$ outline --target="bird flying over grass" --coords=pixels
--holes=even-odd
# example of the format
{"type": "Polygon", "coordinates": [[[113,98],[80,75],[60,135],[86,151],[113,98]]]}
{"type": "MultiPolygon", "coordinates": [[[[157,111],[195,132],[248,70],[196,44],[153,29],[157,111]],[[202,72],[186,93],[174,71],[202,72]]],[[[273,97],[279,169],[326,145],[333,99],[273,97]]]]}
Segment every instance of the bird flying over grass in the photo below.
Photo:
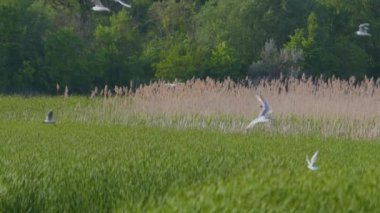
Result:
{"type": "Polygon", "coordinates": [[[307,168],[313,171],[317,170],[320,168],[316,166],[315,167],[315,163],[317,159],[318,153],[319,151],[317,150],[314,154],[310,160],[309,159],[308,155],[306,155],[307,168]]]}
{"type": "Polygon", "coordinates": [[[266,122],[270,121],[270,119],[269,115],[272,111],[271,108],[268,103],[262,96],[256,95],[256,97],[261,104],[261,107],[262,109],[258,116],[258,117],[253,120],[246,126],[246,130],[248,130],[254,127],[257,123],[266,122]]]}
{"type": "Polygon", "coordinates": [[[54,111],[50,110],[47,115],[46,119],[44,121],[45,124],[55,124],[55,120],[53,116],[53,112],[54,111]]]}

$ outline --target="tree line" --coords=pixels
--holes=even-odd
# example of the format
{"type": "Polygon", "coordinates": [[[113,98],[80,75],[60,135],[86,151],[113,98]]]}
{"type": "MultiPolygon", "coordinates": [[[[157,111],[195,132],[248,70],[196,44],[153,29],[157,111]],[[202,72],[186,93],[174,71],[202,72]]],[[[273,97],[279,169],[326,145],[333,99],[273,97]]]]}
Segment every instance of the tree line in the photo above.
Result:
{"type": "Polygon", "coordinates": [[[342,78],[353,76],[360,78],[367,76],[376,78],[380,76],[380,1],[376,0],[235,0],[131,0],[127,2],[133,5],[130,9],[123,8],[112,0],[102,0],[103,4],[110,8],[112,12],[96,12],[91,10],[92,4],[90,0],[1,0],[0,5],[0,92],[6,93],[23,92],[51,93],[55,91],[56,84],[67,85],[72,92],[87,93],[96,86],[111,85],[129,85],[131,81],[138,84],[158,79],[183,81],[195,77],[200,78],[211,77],[215,79],[223,79],[228,76],[234,79],[249,78],[277,78],[281,75],[298,77],[303,73],[310,76],[334,76],[342,78]],[[358,30],[358,25],[365,22],[370,24],[370,36],[359,36],[354,33],[358,30]]]}

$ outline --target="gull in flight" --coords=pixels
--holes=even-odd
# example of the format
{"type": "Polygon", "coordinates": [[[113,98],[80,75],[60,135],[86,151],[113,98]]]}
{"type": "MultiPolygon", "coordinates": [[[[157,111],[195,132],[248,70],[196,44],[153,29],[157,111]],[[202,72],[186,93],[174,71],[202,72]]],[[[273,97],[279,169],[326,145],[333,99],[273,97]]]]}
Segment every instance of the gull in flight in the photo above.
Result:
{"type": "Polygon", "coordinates": [[[178,84],[174,83],[165,83],[164,85],[168,87],[173,88],[178,84]]]}
{"type": "MultiPolygon", "coordinates": [[[[94,5],[94,7],[92,7],[92,10],[97,11],[105,11],[110,12],[110,9],[109,8],[104,6],[100,0],[91,0],[94,5]]],[[[124,2],[120,0],[112,0],[120,4],[125,7],[131,8],[131,5],[127,4],[124,2]]]]}
{"type": "Polygon", "coordinates": [[[91,0],[94,5],[92,8],[92,10],[97,11],[105,11],[110,12],[110,9],[104,6],[100,0],[91,0]]]}
{"type": "Polygon", "coordinates": [[[261,107],[262,109],[258,117],[253,120],[246,126],[246,130],[248,130],[252,128],[258,123],[262,122],[266,122],[270,121],[270,118],[268,114],[272,113],[271,108],[266,100],[261,97],[263,96],[256,95],[256,97],[261,104],[261,107]]]}
{"type": "Polygon", "coordinates": [[[47,115],[46,119],[44,121],[45,124],[55,124],[55,121],[53,117],[53,112],[54,111],[50,110],[47,115]]]}
{"type": "Polygon", "coordinates": [[[307,167],[309,169],[313,171],[317,170],[320,168],[314,165],[317,159],[318,151],[319,150],[317,150],[312,157],[310,161],[308,155],[306,155],[307,167]]]}
{"type": "Polygon", "coordinates": [[[114,0],[114,1],[119,3],[123,6],[126,7],[131,8],[131,5],[127,4],[124,2],[120,0],[114,0]]]}
{"type": "Polygon", "coordinates": [[[356,34],[359,36],[370,36],[372,35],[368,33],[369,28],[369,24],[367,23],[362,23],[364,24],[360,24],[359,27],[358,31],[356,31],[356,34]]]}
{"type": "Polygon", "coordinates": [[[176,82],[170,83],[165,83],[164,85],[170,88],[173,88],[177,86],[184,85],[184,83],[175,81],[176,82]]]}

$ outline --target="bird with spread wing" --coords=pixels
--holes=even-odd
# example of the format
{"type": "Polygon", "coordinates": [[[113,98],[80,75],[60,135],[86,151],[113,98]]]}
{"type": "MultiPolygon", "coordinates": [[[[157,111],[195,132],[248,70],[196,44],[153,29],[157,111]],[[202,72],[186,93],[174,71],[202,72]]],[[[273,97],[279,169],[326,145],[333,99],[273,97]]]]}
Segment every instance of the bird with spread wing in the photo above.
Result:
{"type": "Polygon", "coordinates": [[[261,104],[261,107],[262,109],[258,116],[258,117],[253,120],[247,125],[245,129],[248,130],[252,128],[258,123],[267,122],[271,120],[271,119],[269,116],[269,115],[272,111],[271,108],[266,100],[260,95],[256,95],[256,97],[261,104]]]}

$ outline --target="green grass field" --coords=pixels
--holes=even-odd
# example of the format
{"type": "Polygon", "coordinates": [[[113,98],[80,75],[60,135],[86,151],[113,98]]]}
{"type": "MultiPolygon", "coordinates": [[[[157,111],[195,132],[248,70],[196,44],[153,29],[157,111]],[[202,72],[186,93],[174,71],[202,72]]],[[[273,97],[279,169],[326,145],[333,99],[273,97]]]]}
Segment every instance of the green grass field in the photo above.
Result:
{"type": "Polygon", "coordinates": [[[150,126],[145,123],[124,124],[114,116],[110,120],[99,114],[82,117],[78,113],[91,109],[102,101],[77,97],[65,100],[56,98],[42,98],[0,97],[0,212],[144,212],[149,211],[156,212],[230,212],[234,211],[299,212],[377,212],[380,208],[380,144],[374,140],[355,140],[321,136],[317,134],[272,135],[255,130],[247,134],[241,132],[231,133],[204,129],[182,129],[166,127],[150,126]],[[306,166],[305,158],[306,154],[311,155],[319,149],[318,171],[309,171],[306,166]],[[56,126],[42,124],[45,114],[50,107],[56,109],[58,122],[56,126]]]}

